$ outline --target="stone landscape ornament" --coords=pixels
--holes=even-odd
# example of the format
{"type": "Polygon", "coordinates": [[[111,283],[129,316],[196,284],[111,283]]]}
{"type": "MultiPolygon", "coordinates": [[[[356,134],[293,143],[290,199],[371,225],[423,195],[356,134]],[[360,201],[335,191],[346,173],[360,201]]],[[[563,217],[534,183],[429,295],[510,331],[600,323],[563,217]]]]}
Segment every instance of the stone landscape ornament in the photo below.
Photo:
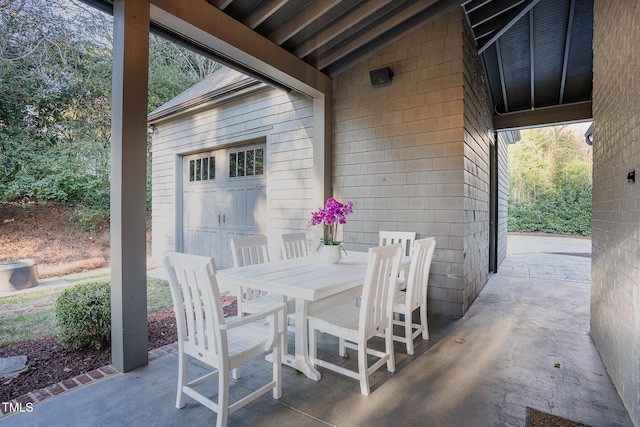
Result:
{"type": "Polygon", "coordinates": [[[0,291],[12,291],[29,288],[38,285],[39,282],[36,262],[32,259],[19,259],[21,260],[0,261],[0,291]]]}
{"type": "Polygon", "coordinates": [[[5,358],[0,358],[0,378],[4,379],[9,378],[16,378],[19,374],[28,370],[27,364],[27,360],[28,360],[26,355],[21,355],[19,356],[13,356],[5,358]]]}

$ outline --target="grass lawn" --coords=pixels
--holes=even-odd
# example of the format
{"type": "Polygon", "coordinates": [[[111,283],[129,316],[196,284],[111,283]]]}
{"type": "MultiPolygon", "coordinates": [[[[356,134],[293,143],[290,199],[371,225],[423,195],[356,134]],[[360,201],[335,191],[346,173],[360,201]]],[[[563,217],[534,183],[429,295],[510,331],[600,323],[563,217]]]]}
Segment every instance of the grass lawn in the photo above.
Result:
{"type": "MultiPolygon", "coordinates": [[[[54,305],[57,297],[64,289],[58,289],[49,291],[35,292],[8,297],[0,298],[0,347],[50,336],[56,335],[56,321],[54,313],[54,305]]],[[[147,300],[148,312],[156,311],[167,308],[173,305],[168,282],[160,279],[147,278],[147,300]]]]}

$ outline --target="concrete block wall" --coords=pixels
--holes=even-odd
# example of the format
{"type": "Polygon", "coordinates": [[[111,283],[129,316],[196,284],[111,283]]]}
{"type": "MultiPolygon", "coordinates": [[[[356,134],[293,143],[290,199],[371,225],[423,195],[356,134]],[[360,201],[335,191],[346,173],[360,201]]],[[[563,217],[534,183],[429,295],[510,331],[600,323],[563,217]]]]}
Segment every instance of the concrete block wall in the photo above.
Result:
{"type": "Polygon", "coordinates": [[[464,18],[460,10],[456,10],[423,26],[382,49],[365,60],[334,78],[334,113],[333,176],[334,194],[341,200],[350,200],[356,203],[355,212],[344,227],[344,239],[346,249],[365,250],[377,244],[379,230],[416,231],[419,237],[435,236],[437,243],[432,264],[429,291],[429,311],[462,316],[468,307],[469,295],[475,295],[484,285],[488,268],[488,255],[479,248],[488,245],[488,204],[486,200],[489,183],[485,155],[484,139],[486,135],[483,113],[472,113],[468,118],[464,108],[481,96],[474,95],[477,89],[464,89],[477,81],[465,76],[465,66],[469,66],[463,55],[464,35],[464,18]],[[394,71],[392,83],[372,86],[368,71],[387,66],[394,71]],[[465,263],[467,245],[474,254],[473,262],[465,263]],[[479,131],[466,130],[471,122],[479,131]],[[471,242],[468,238],[482,238],[483,242],[471,242]]]}
{"type": "MultiPolygon", "coordinates": [[[[152,221],[153,225],[152,252],[154,262],[160,262],[163,252],[176,249],[176,155],[211,150],[257,139],[266,141],[267,201],[267,234],[271,241],[278,242],[282,233],[304,231],[311,240],[312,233],[306,227],[313,207],[313,148],[312,143],[313,121],[312,99],[295,92],[289,93],[265,86],[262,90],[220,103],[214,103],[188,115],[156,125],[157,133],[153,136],[152,187],[152,221]]],[[[279,243],[274,243],[273,254],[279,254],[279,243]]]]}
{"type": "Polygon", "coordinates": [[[640,171],[640,58],[637,47],[640,36],[640,3],[635,0],[621,0],[617,1],[595,0],[594,6],[593,115],[594,122],[593,155],[593,184],[591,334],[609,374],[634,424],[640,427],[640,183],[627,184],[627,173],[632,170],[640,171]]]}

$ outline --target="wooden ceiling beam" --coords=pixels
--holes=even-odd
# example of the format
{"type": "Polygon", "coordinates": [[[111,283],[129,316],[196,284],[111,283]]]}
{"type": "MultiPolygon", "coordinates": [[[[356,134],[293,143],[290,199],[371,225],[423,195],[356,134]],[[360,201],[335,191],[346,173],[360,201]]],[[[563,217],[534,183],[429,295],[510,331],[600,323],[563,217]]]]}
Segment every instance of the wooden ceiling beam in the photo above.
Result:
{"type": "Polygon", "coordinates": [[[535,40],[534,29],[534,14],[533,10],[530,10],[528,18],[529,18],[529,43],[530,77],[530,104],[531,108],[535,108],[536,104],[535,103],[535,53],[534,44],[535,40]]]}
{"type": "Polygon", "coordinates": [[[501,15],[506,13],[510,10],[519,6],[527,0],[496,0],[477,8],[472,12],[468,12],[467,11],[472,28],[474,28],[484,23],[496,20],[501,15]]]}
{"type": "Polygon", "coordinates": [[[559,103],[563,104],[566,81],[568,64],[568,60],[571,43],[571,34],[573,21],[575,10],[575,0],[571,0],[566,32],[565,41],[563,60],[563,66],[562,70],[559,103]]]}
{"type": "Polygon", "coordinates": [[[300,58],[302,58],[317,50],[369,16],[375,12],[393,1],[394,0],[371,0],[366,2],[361,3],[341,18],[323,29],[315,35],[304,42],[293,53],[300,58]]]}
{"type": "Polygon", "coordinates": [[[592,108],[592,101],[587,101],[583,102],[568,104],[502,114],[494,114],[493,119],[494,131],[515,130],[525,128],[548,126],[567,123],[582,122],[593,119],[592,108]]]}
{"type": "Polygon", "coordinates": [[[463,7],[466,13],[468,14],[478,9],[479,8],[484,6],[491,2],[493,0],[470,0],[462,4],[463,7]]]}
{"type": "Polygon", "coordinates": [[[290,1],[288,0],[268,0],[260,3],[242,22],[250,28],[254,29],[271,16],[286,4],[290,1]]]}
{"type": "Polygon", "coordinates": [[[312,23],[329,10],[341,2],[341,0],[315,0],[306,7],[297,15],[280,28],[268,35],[268,39],[279,45],[284,43],[296,34],[312,23]]]}
{"type": "Polygon", "coordinates": [[[504,67],[502,57],[500,40],[497,39],[495,49],[496,47],[496,52],[498,64],[498,68],[500,80],[500,87],[501,93],[503,100],[504,110],[509,112],[508,100],[507,96],[505,78],[504,71],[504,67]]]}
{"type": "Polygon", "coordinates": [[[205,2],[177,2],[173,0],[150,0],[152,24],[171,30],[193,43],[210,50],[217,55],[230,60],[288,87],[313,97],[320,96],[331,93],[331,79],[313,67],[218,9],[205,2]]]}
{"type": "Polygon", "coordinates": [[[356,38],[338,49],[328,54],[328,49],[318,52],[321,59],[316,63],[316,68],[323,69],[329,65],[349,54],[375,39],[390,29],[399,25],[413,16],[423,11],[436,2],[436,0],[421,0],[400,11],[390,19],[385,20],[376,26],[372,26],[361,34],[356,38]]]}
{"type": "Polygon", "coordinates": [[[482,54],[486,49],[498,39],[516,23],[534,7],[540,0],[525,0],[523,3],[519,3],[517,7],[511,9],[506,13],[501,14],[493,20],[486,22],[478,27],[480,32],[487,32],[480,28],[484,25],[490,26],[494,32],[492,37],[481,45],[479,43],[478,55],[482,54]]]}
{"type": "Polygon", "coordinates": [[[223,10],[227,8],[233,1],[234,0],[207,0],[208,3],[221,10],[223,10]]]}

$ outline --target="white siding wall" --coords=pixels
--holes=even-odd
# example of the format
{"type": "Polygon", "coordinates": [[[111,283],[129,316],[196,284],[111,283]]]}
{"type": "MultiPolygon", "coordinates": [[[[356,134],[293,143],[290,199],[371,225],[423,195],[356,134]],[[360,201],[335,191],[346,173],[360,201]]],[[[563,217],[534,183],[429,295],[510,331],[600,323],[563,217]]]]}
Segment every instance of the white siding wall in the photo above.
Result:
{"type": "Polygon", "coordinates": [[[375,53],[371,57],[334,78],[334,143],[333,161],[334,191],[339,200],[351,200],[356,203],[355,212],[344,228],[344,239],[347,249],[364,250],[378,243],[378,230],[416,231],[419,237],[435,236],[437,243],[432,265],[429,292],[429,310],[461,316],[468,307],[466,295],[476,295],[486,282],[488,267],[488,156],[487,124],[484,110],[486,99],[477,94],[477,88],[464,89],[466,85],[479,83],[465,78],[464,43],[464,16],[457,10],[430,23],[375,53]],[[395,74],[391,83],[375,86],[370,84],[369,71],[389,65],[395,74]],[[465,112],[465,97],[483,102],[475,108],[482,112],[475,115],[465,112]],[[464,130],[470,121],[465,114],[479,117],[477,130],[464,130]],[[474,253],[473,263],[465,264],[466,244],[474,253]],[[467,293],[465,286],[473,290],[467,293]]]}
{"type": "Polygon", "coordinates": [[[176,155],[214,149],[218,147],[242,143],[257,138],[266,138],[267,202],[267,231],[274,254],[278,255],[280,234],[284,232],[306,231],[310,239],[312,233],[306,230],[310,211],[316,207],[312,205],[313,191],[312,102],[310,98],[294,92],[287,93],[271,88],[266,88],[258,92],[198,111],[192,114],[157,125],[153,140],[152,195],[153,199],[152,214],[152,254],[154,262],[160,262],[163,252],[176,249],[176,155]]]}
{"type": "Polygon", "coordinates": [[[635,425],[640,427],[640,188],[640,182],[628,185],[626,177],[630,170],[640,171],[640,56],[637,52],[640,28],[640,3],[636,0],[605,1],[596,0],[594,4],[594,73],[593,108],[594,130],[593,155],[593,187],[591,319],[591,333],[609,374],[635,425]]]}

